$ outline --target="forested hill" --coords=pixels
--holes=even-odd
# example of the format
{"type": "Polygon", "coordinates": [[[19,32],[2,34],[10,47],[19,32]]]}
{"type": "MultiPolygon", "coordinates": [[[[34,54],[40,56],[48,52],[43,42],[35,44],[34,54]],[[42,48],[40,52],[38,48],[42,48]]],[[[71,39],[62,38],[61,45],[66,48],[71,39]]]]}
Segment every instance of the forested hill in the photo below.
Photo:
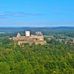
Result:
{"type": "Polygon", "coordinates": [[[10,41],[10,40],[6,38],[2,39],[4,38],[0,39],[0,74],[74,74],[74,45],[58,43],[59,42],[52,42],[46,45],[30,45],[26,44],[22,46],[19,46],[12,41],[10,41]]]}

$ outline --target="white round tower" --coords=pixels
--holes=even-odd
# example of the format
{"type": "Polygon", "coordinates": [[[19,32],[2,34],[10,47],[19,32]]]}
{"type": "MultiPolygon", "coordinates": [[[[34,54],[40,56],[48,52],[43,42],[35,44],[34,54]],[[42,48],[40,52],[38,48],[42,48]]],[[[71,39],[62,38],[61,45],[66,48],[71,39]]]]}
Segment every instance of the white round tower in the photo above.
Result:
{"type": "Polygon", "coordinates": [[[30,36],[30,31],[25,31],[25,36],[30,36]]]}

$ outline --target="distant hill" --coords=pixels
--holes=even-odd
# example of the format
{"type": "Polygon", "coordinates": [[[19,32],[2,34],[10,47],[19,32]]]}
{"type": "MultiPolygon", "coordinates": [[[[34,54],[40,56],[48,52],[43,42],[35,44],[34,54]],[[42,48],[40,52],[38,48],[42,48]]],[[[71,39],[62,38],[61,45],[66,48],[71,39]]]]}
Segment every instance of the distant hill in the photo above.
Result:
{"type": "Polygon", "coordinates": [[[70,31],[74,32],[74,27],[0,27],[0,32],[7,32],[5,33],[15,32],[26,31],[27,30],[34,31],[35,33],[35,31],[48,32],[64,32],[62,31],[66,32],[70,31]]]}

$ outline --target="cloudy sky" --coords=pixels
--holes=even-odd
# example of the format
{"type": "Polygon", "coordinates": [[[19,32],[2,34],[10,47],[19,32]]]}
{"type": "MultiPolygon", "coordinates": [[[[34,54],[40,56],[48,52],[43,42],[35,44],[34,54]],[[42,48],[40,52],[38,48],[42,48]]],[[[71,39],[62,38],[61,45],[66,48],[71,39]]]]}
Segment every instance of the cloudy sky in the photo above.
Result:
{"type": "Polygon", "coordinates": [[[22,26],[31,27],[45,27],[43,26],[47,27],[60,26],[74,26],[74,0],[0,0],[0,27],[9,27],[7,26],[12,27],[18,27],[22,26]]]}

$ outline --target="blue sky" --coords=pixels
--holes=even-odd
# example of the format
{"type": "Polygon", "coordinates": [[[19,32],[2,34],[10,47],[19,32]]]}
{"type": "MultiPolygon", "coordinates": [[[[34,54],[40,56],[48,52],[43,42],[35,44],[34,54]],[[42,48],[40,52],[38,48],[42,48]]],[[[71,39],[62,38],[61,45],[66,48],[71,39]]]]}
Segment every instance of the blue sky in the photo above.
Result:
{"type": "Polygon", "coordinates": [[[7,26],[14,27],[12,26],[17,27],[23,26],[30,27],[40,27],[38,26],[42,27],[46,26],[46,27],[61,26],[74,26],[74,0],[0,0],[0,27],[4,27],[2,26],[9,27],[7,26]]]}

